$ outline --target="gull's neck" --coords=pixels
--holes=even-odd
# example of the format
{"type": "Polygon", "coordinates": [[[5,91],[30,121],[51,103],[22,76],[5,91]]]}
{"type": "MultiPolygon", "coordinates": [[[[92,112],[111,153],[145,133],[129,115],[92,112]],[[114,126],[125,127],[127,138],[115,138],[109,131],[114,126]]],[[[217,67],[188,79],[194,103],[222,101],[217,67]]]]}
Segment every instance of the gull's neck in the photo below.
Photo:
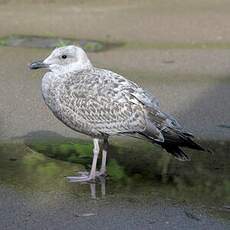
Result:
{"type": "Polygon", "coordinates": [[[82,60],[76,63],[72,63],[66,70],[68,72],[79,72],[85,70],[87,70],[93,68],[93,66],[89,59],[85,60],[84,61],[82,60]]]}

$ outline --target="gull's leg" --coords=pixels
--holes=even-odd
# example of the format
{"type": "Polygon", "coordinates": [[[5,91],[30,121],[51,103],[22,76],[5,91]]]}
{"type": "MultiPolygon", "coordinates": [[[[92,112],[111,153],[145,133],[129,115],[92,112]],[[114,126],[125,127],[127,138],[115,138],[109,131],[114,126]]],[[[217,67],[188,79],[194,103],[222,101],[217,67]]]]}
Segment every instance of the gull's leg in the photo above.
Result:
{"type": "Polygon", "coordinates": [[[91,168],[90,174],[86,173],[79,173],[82,175],[78,176],[66,177],[68,178],[70,182],[82,182],[87,181],[94,180],[96,176],[96,169],[98,156],[100,148],[99,147],[99,139],[94,138],[96,139],[92,140],[94,141],[93,158],[93,160],[91,168]]]}
{"type": "Polygon", "coordinates": [[[96,171],[97,161],[100,149],[99,144],[99,139],[94,139],[94,146],[93,153],[94,153],[92,166],[91,167],[91,171],[89,177],[91,177],[91,179],[95,179],[96,175],[96,171]]]}
{"type": "Polygon", "coordinates": [[[97,176],[105,176],[106,174],[106,161],[108,149],[109,144],[108,143],[108,139],[106,139],[108,138],[104,139],[103,143],[102,158],[101,167],[99,172],[97,172],[97,176]]]}

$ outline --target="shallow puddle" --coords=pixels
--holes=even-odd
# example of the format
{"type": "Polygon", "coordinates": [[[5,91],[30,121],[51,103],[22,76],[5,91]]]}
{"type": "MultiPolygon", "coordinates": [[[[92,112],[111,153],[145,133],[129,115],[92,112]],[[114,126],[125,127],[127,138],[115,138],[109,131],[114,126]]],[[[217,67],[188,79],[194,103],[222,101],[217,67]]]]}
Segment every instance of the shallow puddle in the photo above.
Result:
{"type": "MultiPolygon", "coordinates": [[[[149,144],[140,142],[129,144],[113,143],[110,149],[108,163],[108,177],[105,179],[102,178],[95,183],[91,184],[86,184],[68,183],[65,177],[73,175],[79,171],[84,169],[89,170],[92,156],[92,144],[86,141],[66,139],[62,141],[35,141],[37,142],[26,141],[26,144],[13,144],[9,143],[0,145],[0,187],[5,186],[24,193],[34,194],[35,193],[42,195],[46,202],[50,202],[51,197],[46,194],[67,194],[82,199],[104,199],[116,202],[117,198],[128,200],[131,202],[161,200],[171,200],[175,205],[187,204],[204,209],[218,217],[228,218],[229,213],[230,191],[229,146],[229,142],[205,142],[204,144],[209,147],[214,151],[213,155],[201,152],[189,152],[192,156],[192,161],[188,162],[179,162],[160,149],[149,144]]],[[[192,218],[194,214],[187,213],[188,218],[192,218]]],[[[194,219],[200,219],[195,215],[194,219]]]]}
{"type": "Polygon", "coordinates": [[[122,43],[111,43],[92,40],[80,39],[82,40],[76,39],[67,38],[47,37],[37,36],[15,35],[11,35],[11,36],[0,38],[0,46],[20,47],[37,48],[46,48],[53,49],[57,47],[65,46],[70,45],[78,45],[88,52],[98,52],[107,50],[113,48],[119,47],[123,45],[122,43]]]}

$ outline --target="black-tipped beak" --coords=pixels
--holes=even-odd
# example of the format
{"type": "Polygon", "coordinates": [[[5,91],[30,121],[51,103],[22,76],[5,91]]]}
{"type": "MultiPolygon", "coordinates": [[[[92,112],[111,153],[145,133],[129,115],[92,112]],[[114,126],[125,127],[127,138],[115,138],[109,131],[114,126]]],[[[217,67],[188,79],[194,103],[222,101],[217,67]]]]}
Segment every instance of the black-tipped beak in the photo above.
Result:
{"type": "Polygon", "coordinates": [[[43,60],[40,60],[32,62],[29,66],[29,68],[33,70],[34,69],[47,68],[50,66],[47,64],[43,63],[43,60]]]}

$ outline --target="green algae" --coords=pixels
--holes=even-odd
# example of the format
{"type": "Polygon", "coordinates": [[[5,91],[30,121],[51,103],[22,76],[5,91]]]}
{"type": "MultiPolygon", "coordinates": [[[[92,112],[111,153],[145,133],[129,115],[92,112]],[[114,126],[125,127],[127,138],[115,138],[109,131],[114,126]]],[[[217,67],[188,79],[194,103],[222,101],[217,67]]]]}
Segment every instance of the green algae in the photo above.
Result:
{"type": "Polygon", "coordinates": [[[223,41],[211,42],[208,41],[204,42],[174,42],[168,41],[162,42],[158,41],[148,42],[123,41],[115,42],[100,41],[87,39],[63,38],[52,36],[54,35],[46,36],[22,35],[11,35],[4,37],[0,38],[0,46],[24,47],[35,48],[47,48],[51,49],[64,46],[75,44],[80,46],[88,52],[99,52],[108,50],[114,48],[118,48],[120,47],[128,49],[156,49],[160,50],[181,49],[230,49],[230,42],[221,42],[223,41]]]}
{"type": "Polygon", "coordinates": [[[76,45],[80,46],[88,52],[99,52],[114,48],[123,45],[122,43],[112,43],[100,41],[83,39],[63,38],[56,37],[50,36],[44,36],[20,35],[11,35],[7,37],[0,38],[0,46],[21,47],[34,48],[38,48],[53,49],[57,47],[60,47],[70,45],[76,45]]]}

